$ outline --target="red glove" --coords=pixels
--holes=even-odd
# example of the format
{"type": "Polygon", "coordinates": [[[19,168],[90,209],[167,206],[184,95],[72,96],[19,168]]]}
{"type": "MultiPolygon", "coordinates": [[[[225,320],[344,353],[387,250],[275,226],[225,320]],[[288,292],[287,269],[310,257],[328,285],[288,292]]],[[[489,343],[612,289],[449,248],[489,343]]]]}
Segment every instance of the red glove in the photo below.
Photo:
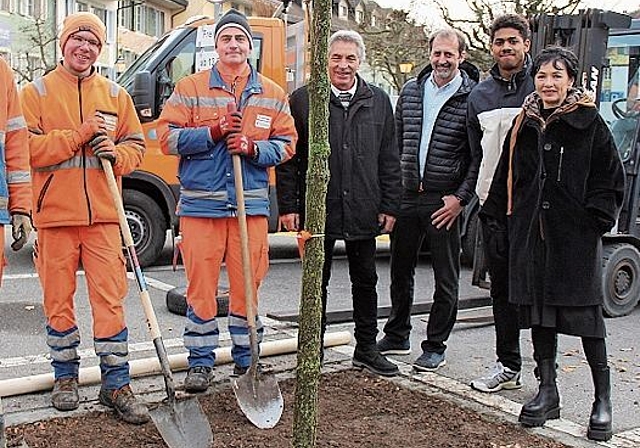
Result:
{"type": "Polygon", "coordinates": [[[256,144],[254,143],[252,139],[244,134],[238,133],[232,133],[227,137],[226,141],[228,150],[230,154],[235,155],[241,155],[251,159],[257,158],[258,153],[256,144]]]}
{"type": "Polygon", "coordinates": [[[223,116],[222,116],[218,122],[210,127],[210,133],[211,137],[214,142],[220,141],[232,132],[240,132],[242,124],[242,114],[239,112],[230,112],[223,116]]]}
{"type": "Polygon", "coordinates": [[[73,132],[73,139],[78,148],[92,140],[96,135],[105,134],[107,133],[106,124],[104,118],[97,114],[86,119],[78,129],[73,132]]]}

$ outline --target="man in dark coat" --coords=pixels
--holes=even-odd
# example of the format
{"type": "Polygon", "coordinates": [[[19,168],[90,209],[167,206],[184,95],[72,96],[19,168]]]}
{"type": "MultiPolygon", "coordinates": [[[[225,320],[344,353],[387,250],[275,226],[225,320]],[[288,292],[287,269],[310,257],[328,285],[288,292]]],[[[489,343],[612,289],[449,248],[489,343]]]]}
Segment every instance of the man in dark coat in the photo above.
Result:
{"type": "MultiPolygon", "coordinates": [[[[381,90],[367,83],[357,74],[360,63],[364,60],[365,47],[361,36],[354,31],[342,30],[330,36],[329,71],[332,91],[329,106],[329,136],[331,151],[329,162],[330,179],[326,198],[325,255],[322,284],[323,317],[322,335],[326,326],[327,287],[330,279],[333,250],[337,240],[345,240],[352,290],[356,346],[353,359],[354,366],[366,368],[376,374],[391,376],[398,374],[398,367],[379,353],[376,346],[377,324],[377,276],[375,263],[376,235],[392,231],[398,211],[401,191],[401,179],[392,108],[388,96],[381,90]]],[[[309,104],[307,87],[302,87],[291,94],[290,105],[299,137],[295,157],[276,168],[278,203],[282,223],[286,230],[299,230],[303,224],[306,173],[308,162],[308,130],[309,104]]]]}
{"type": "Polygon", "coordinates": [[[460,264],[460,222],[457,218],[474,194],[481,157],[480,150],[471,151],[468,140],[466,119],[468,95],[477,82],[469,78],[469,71],[459,69],[465,58],[466,43],[463,35],[455,30],[446,29],[435,32],[430,39],[430,66],[403,87],[396,109],[396,128],[401,160],[403,191],[401,209],[391,240],[391,314],[384,328],[385,337],[377,343],[382,354],[410,354],[409,336],[411,328],[410,315],[413,299],[414,276],[418,253],[424,239],[428,240],[435,280],[434,302],[427,327],[427,338],[422,343],[423,354],[414,362],[414,369],[421,371],[433,371],[445,364],[446,343],[455,322],[457,311],[460,264]]]}

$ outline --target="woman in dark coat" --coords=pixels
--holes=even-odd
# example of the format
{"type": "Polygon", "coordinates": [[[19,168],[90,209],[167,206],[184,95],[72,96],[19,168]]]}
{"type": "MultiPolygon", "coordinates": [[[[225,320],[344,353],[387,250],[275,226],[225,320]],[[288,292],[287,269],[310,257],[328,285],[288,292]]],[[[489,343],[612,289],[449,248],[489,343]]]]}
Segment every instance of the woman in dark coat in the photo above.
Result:
{"type": "Polygon", "coordinates": [[[589,423],[588,438],[607,441],[612,435],[609,369],[607,365],[604,322],[602,314],[601,236],[615,224],[622,203],[624,191],[624,170],[610,132],[589,95],[574,86],[578,63],[574,54],[564,48],[552,47],[542,51],[535,59],[533,69],[535,92],[528,96],[506,140],[501,160],[488,198],[481,212],[496,228],[508,230],[508,245],[495,248],[496,252],[510,250],[509,301],[519,305],[521,328],[531,328],[535,357],[541,381],[537,395],[523,406],[519,419],[524,426],[542,426],[547,419],[559,418],[560,405],[556,381],[557,333],[580,336],[595,384],[595,398],[589,423]]]}

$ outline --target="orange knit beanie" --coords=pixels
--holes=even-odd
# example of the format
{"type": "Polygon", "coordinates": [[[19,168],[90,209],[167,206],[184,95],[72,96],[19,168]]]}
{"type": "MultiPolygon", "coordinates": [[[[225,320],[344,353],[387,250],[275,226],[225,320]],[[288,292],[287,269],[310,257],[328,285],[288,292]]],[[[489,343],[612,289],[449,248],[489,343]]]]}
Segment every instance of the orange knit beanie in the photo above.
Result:
{"type": "Polygon", "coordinates": [[[106,28],[105,26],[99,17],[92,13],[86,12],[79,12],[68,16],[64,19],[62,28],[59,39],[60,47],[63,51],[67,41],[72,34],[82,31],[88,31],[95,35],[99,41],[101,48],[104,44],[106,39],[106,28]]]}

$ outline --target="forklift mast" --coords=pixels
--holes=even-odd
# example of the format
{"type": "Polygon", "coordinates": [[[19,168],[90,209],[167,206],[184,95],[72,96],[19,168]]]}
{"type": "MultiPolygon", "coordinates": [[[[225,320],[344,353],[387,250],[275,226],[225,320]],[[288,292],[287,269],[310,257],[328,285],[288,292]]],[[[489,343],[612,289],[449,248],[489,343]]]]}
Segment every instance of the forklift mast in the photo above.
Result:
{"type": "Polygon", "coordinates": [[[578,56],[579,65],[577,82],[580,86],[593,92],[597,103],[599,104],[602,89],[603,71],[608,67],[607,54],[607,45],[609,30],[613,28],[620,29],[630,28],[631,19],[628,15],[595,9],[580,10],[577,14],[563,14],[559,15],[539,14],[531,20],[531,29],[532,33],[530,53],[534,56],[543,49],[552,45],[565,47],[570,49],[578,56]]]}

